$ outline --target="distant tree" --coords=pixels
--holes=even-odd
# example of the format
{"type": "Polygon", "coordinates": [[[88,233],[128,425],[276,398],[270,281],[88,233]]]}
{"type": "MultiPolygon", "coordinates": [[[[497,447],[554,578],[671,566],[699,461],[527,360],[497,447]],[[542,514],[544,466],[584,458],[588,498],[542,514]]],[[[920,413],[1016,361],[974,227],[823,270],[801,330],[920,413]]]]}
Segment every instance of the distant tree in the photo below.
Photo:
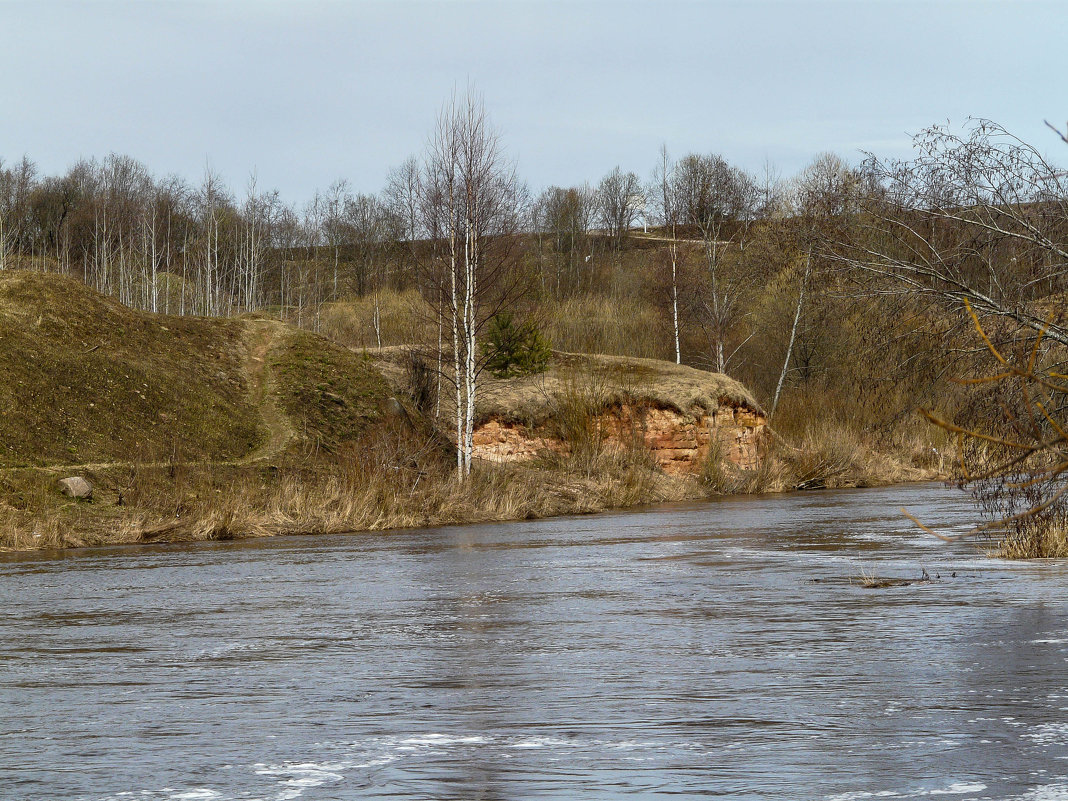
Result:
{"type": "Polygon", "coordinates": [[[793,262],[784,273],[797,280],[797,292],[788,341],[770,412],[774,414],[786,377],[792,372],[804,382],[812,378],[821,358],[825,359],[828,342],[827,332],[831,322],[818,313],[827,310],[827,304],[819,302],[840,283],[840,277],[824,269],[822,254],[816,253],[820,237],[848,231],[855,219],[863,183],[858,173],[835,154],[825,153],[817,157],[795,178],[792,196],[792,215],[796,230],[793,245],[797,252],[793,262]],[[814,273],[820,277],[818,282],[813,279],[814,273]]]}
{"type": "Polygon", "coordinates": [[[679,253],[678,229],[682,219],[682,199],[680,195],[680,184],[675,163],[669,158],[667,148],[663,145],[660,151],[660,160],[655,172],[650,193],[656,200],[656,207],[658,211],[658,223],[663,226],[669,241],[668,250],[671,279],[671,298],[675,363],[681,364],[678,281],[679,253]]]}
{"type": "Polygon", "coordinates": [[[551,257],[556,265],[552,279],[553,289],[557,296],[565,296],[578,290],[583,284],[583,277],[590,274],[582,269],[587,265],[589,256],[589,233],[592,227],[595,211],[595,198],[593,192],[586,186],[563,188],[553,186],[544,191],[535,204],[536,217],[535,230],[549,239],[551,257]]]}
{"type": "Polygon", "coordinates": [[[377,286],[381,263],[386,251],[385,245],[389,230],[386,210],[377,196],[366,194],[359,194],[347,200],[343,217],[347,240],[352,250],[354,278],[355,282],[352,288],[361,297],[367,294],[373,286],[377,286]]]}
{"type": "Polygon", "coordinates": [[[379,348],[381,345],[380,292],[384,282],[385,263],[390,251],[390,241],[396,234],[392,226],[393,219],[382,201],[374,195],[359,194],[347,202],[345,217],[353,253],[357,295],[361,297],[369,293],[372,297],[372,323],[379,348]]]}
{"type": "Polygon", "coordinates": [[[748,283],[747,276],[724,276],[723,259],[727,247],[732,244],[743,245],[748,224],[753,216],[757,193],[752,179],[742,171],[732,167],[720,156],[691,154],[680,160],[674,169],[673,190],[679,210],[680,223],[697,230],[703,244],[708,280],[693,299],[694,310],[702,327],[707,331],[712,348],[712,366],[718,372],[726,372],[729,355],[725,345],[740,307],[740,299],[748,283]]]}
{"type": "Polygon", "coordinates": [[[830,259],[878,282],[884,291],[908,292],[958,311],[967,299],[982,323],[987,317],[1007,319],[1035,332],[1044,330],[1046,338],[1068,345],[1068,332],[1061,324],[1048,325],[1045,316],[1035,310],[1034,301],[1068,289],[1068,174],[1050,162],[1039,149],[1022,141],[994,122],[978,119],[961,134],[939,125],[915,136],[916,158],[909,160],[882,160],[871,155],[862,166],[862,179],[869,185],[856,209],[829,208],[841,219],[850,210],[861,223],[861,234],[852,236],[833,229],[822,236],[821,244],[830,259]]]}
{"type": "Polygon", "coordinates": [[[324,200],[322,224],[323,234],[332,256],[332,280],[331,299],[336,300],[338,296],[338,275],[342,248],[348,243],[349,228],[346,219],[347,206],[351,203],[347,180],[337,179],[329,188],[324,200]]]}
{"type": "Polygon", "coordinates": [[[644,197],[640,180],[633,172],[624,173],[618,166],[600,181],[596,194],[599,221],[612,240],[616,248],[620,248],[627,235],[644,208],[644,197]]]}
{"type": "Polygon", "coordinates": [[[271,232],[275,225],[280,203],[277,192],[262,194],[257,192],[257,182],[254,175],[249,179],[243,210],[244,235],[241,248],[238,298],[245,311],[253,311],[262,305],[264,273],[269,254],[271,232]]]}
{"type": "Polygon", "coordinates": [[[6,170],[0,161],[0,269],[8,269],[8,254],[32,249],[32,241],[29,224],[30,198],[36,184],[37,166],[24,156],[19,163],[6,170]]]}

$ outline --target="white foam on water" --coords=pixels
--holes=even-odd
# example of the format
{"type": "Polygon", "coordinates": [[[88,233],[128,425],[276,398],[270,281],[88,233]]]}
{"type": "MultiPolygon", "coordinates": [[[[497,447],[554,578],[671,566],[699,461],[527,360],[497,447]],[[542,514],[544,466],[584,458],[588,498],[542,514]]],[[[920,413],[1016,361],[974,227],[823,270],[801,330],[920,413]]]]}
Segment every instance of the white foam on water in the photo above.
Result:
{"type": "Polygon", "coordinates": [[[926,794],[931,796],[954,795],[961,795],[981,792],[987,788],[985,784],[978,782],[955,782],[951,784],[946,788],[930,790],[926,794]]]}
{"type": "Polygon", "coordinates": [[[395,761],[400,757],[387,755],[380,758],[360,763],[355,763],[350,766],[355,769],[359,769],[383,766],[395,761]]]}
{"type": "Polygon", "coordinates": [[[1068,801],[1068,785],[1063,784],[1041,786],[1030,790],[1024,795],[1019,797],[1016,801],[1068,801]]]}
{"type": "Polygon", "coordinates": [[[617,743],[605,743],[604,745],[609,748],[617,750],[632,750],[638,748],[643,748],[656,747],[655,743],[636,741],[624,741],[617,743]]]}
{"type": "Polygon", "coordinates": [[[1068,742],[1068,723],[1048,723],[1034,726],[1031,731],[1024,733],[1021,737],[1031,740],[1041,746],[1046,746],[1068,742]]]}
{"type": "Polygon", "coordinates": [[[423,746],[460,745],[487,744],[488,740],[482,736],[452,736],[435,733],[407,738],[399,742],[403,745],[423,746]]]}
{"type": "Polygon", "coordinates": [[[862,801],[866,799],[889,798],[901,798],[921,796],[932,796],[936,797],[943,796],[964,795],[982,792],[988,787],[980,782],[958,781],[952,783],[946,787],[912,793],[906,796],[894,791],[887,790],[877,791],[858,791],[839,794],[825,797],[825,801],[862,801]]]}
{"type": "Polygon", "coordinates": [[[183,791],[176,791],[166,787],[162,792],[169,792],[174,793],[168,797],[169,801],[209,801],[222,798],[221,794],[215,791],[205,788],[199,788],[183,791]]]}
{"type": "Polygon", "coordinates": [[[334,762],[326,763],[303,762],[305,763],[285,763],[277,765],[267,765],[260,763],[254,766],[255,774],[264,776],[281,778],[277,785],[284,788],[279,794],[275,796],[274,801],[294,801],[302,796],[305,790],[341,781],[346,777],[341,773],[347,766],[334,762]]]}
{"type": "Polygon", "coordinates": [[[208,660],[214,660],[245,652],[259,650],[262,644],[255,642],[233,642],[231,643],[226,643],[210,648],[199,650],[191,655],[191,659],[195,661],[208,660]]]}
{"type": "Polygon", "coordinates": [[[529,737],[510,744],[506,747],[518,749],[532,749],[574,745],[568,741],[550,737],[529,737]]]}

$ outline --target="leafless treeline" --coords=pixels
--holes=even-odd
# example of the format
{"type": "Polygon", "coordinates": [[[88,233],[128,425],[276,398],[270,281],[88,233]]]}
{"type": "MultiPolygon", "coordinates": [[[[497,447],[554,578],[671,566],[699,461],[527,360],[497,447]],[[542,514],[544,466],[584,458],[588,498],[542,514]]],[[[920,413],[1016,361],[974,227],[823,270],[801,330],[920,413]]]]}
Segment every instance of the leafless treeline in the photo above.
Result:
{"type": "MultiPolygon", "coordinates": [[[[68,273],[134,307],[175,314],[224,315],[263,310],[317,329],[324,302],[370,295],[378,333],[380,291],[416,288],[425,302],[421,344],[435,363],[437,413],[445,396],[455,407],[458,472],[469,471],[473,412],[484,358],[480,333],[495,313],[524,295],[525,308],[553,309],[557,329],[573,332],[589,322],[559,319],[604,300],[627,333],[628,342],[615,341],[625,355],[655,355],[735,375],[775,410],[782,393],[798,427],[832,416],[867,436],[880,425],[891,438],[897,421],[934,397],[947,398],[945,375],[982,373],[986,351],[973,340],[976,325],[990,337],[991,351],[1014,359],[1020,343],[1038,343],[1022,374],[1050,392],[1039,407],[1027,394],[1013,417],[1011,395],[969,403],[956,395],[957,412],[977,426],[1000,420],[1002,440],[1023,443],[1046,459],[1046,445],[1067,430],[1064,377],[1068,372],[1068,174],[1047,160],[1042,151],[989,121],[972,121],[960,132],[938,126],[917,134],[911,159],[869,157],[856,167],[826,153],[787,181],[769,166],[758,177],[711,153],[672,157],[664,148],[646,179],[617,167],[595,185],[552,187],[532,197],[504,152],[480,99],[469,96],[445,105],[425,152],[394,169],[381,193],[355,195],[342,180],[297,207],[250,181],[237,193],[209,169],[199,184],[153,176],[145,166],[123,155],[78,163],[62,176],[41,176],[28,159],[0,166],[0,269],[22,267],[68,273]],[[657,343],[636,354],[635,338],[657,343]]],[[[1068,520],[1063,464],[1054,474],[1023,476],[1059,502],[1056,512],[1068,520]]]]}
{"type": "MultiPolygon", "coordinates": [[[[477,236],[473,260],[502,257],[491,281],[475,285],[476,297],[523,272],[539,297],[557,300],[607,291],[617,251],[644,228],[644,246],[654,250],[647,284],[634,288],[661,301],[668,329],[658,332],[677,360],[735,373],[746,359],[744,347],[768,322],[757,301],[780,296],[792,346],[786,356],[789,372],[804,377],[834,307],[826,293],[880,295],[905,292],[948,307],[970,297],[978,314],[1005,314],[1035,329],[1045,320],[1028,305],[1064,290],[1067,274],[1065,175],[1029,146],[991,123],[978,122],[959,135],[938,127],[916,136],[917,157],[902,162],[871,158],[856,167],[825,154],[792,179],[782,181],[770,166],[759,177],[735,167],[716,154],[661,155],[645,179],[617,167],[594,185],[551,187],[532,197],[509,165],[507,225],[493,223],[477,236]],[[508,233],[506,260],[490,243],[508,233]]],[[[442,204],[450,176],[430,151],[399,165],[378,194],[355,194],[341,179],[303,205],[290,204],[251,180],[237,192],[209,169],[196,185],[177,177],[155,177],[145,165],[121,154],[77,163],[61,176],[43,176],[29,159],[0,164],[0,269],[24,267],[70,274],[134,307],[176,314],[228,315],[261,309],[314,328],[323,303],[340,298],[373,295],[382,288],[417,288],[436,306],[443,302],[442,255],[454,246],[462,262],[469,222],[462,203],[453,197],[454,220],[442,204]]],[[[461,275],[457,290],[461,308],[465,289],[461,275]]]]}
{"type": "MultiPolygon", "coordinates": [[[[366,295],[384,286],[403,288],[420,283],[419,256],[444,230],[427,208],[424,165],[414,157],[392,171],[386,187],[378,194],[354,194],[341,179],[303,205],[286,204],[276,191],[264,191],[253,178],[237,192],[210,168],[197,185],[175,176],[157,177],[143,164],[127,156],[112,154],[100,160],[80,161],[61,176],[41,175],[30,158],[0,164],[0,269],[19,267],[69,274],[131,306],[164,313],[221,316],[268,309],[304,325],[314,325],[320,304],[341,297],[366,295]]],[[[618,248],[635,225],[676,224],[693,235],[699,232],[713,248],[725,224],[766,214],[771,200],[754,181],[716,156],[690,156],[675,165],[668,208],[658,203],[659,193],[632,173],[615,168],[597,186],[551,187],[532,199],[517,180],[515,233],[532,233],[542,291],[560,297],[591,289],[594,276],[587,266],[593,253],[618,248]]],[[[713,273],[717,254],[709,253],[713,273]]]]}
{"type": "Polygon", "coordinates": [[[16,266],[67,273],[133,307],[166,313],[220,316],[265,309],[281,311],[303,325],[313,320],[322,302],[350,292],[365,293],[374,281],[404,281],[404,275],[385,275],[388,250],[404,237],[398,216],[378,197],[350,193],[341,180],[300,208],[282,202],[277,192],[262,192],[254,179],[237,195],[210,169],[196,187],[176,177],[155,178],[146,166],[126,156],[111,155],[100,161],[80,161],[63,176],[39,176],[34,164],[26,158],[9,166],[0,164],[0,270],[16,266]]]}

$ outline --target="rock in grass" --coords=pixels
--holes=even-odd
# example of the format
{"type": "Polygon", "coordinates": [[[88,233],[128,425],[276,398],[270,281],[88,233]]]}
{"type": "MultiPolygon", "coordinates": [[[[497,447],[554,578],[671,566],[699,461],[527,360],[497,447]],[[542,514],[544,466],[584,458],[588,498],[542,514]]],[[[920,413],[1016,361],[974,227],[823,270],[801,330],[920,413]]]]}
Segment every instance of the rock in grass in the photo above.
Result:
{"type": "Polygon", "coordinates": [[[91,483],[83,477],[79,476],[61,478],[58,482],[60,489],[64,495],[77,500],[91,501],[93,494],[93,487],[91,483]]]}

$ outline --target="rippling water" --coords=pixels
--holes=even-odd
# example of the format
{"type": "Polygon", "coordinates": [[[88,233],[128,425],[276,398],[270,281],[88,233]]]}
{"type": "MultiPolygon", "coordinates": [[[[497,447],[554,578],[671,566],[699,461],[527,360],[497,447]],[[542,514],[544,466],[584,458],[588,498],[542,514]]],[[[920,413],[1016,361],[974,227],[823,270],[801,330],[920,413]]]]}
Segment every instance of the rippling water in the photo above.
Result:
{"type": "Polygon", "coordinates": [[[1068,799],[1068,565],[1062,562],[1009,563],[986,559],[968,545],[947,546],[918,532],[898,512],[902,504],[947,531],[966,527],[971,509],[957,493],[930,486],[734,499],[602,516],[367,535],[26,555],[0,558],[0,798],[37,800],[378,799],[586,799],[692,797],[803,799],[1068,799]],[[925,569],[933,581],[872,591],[856,581],[863,573],[917,580],[925,569]]]}

